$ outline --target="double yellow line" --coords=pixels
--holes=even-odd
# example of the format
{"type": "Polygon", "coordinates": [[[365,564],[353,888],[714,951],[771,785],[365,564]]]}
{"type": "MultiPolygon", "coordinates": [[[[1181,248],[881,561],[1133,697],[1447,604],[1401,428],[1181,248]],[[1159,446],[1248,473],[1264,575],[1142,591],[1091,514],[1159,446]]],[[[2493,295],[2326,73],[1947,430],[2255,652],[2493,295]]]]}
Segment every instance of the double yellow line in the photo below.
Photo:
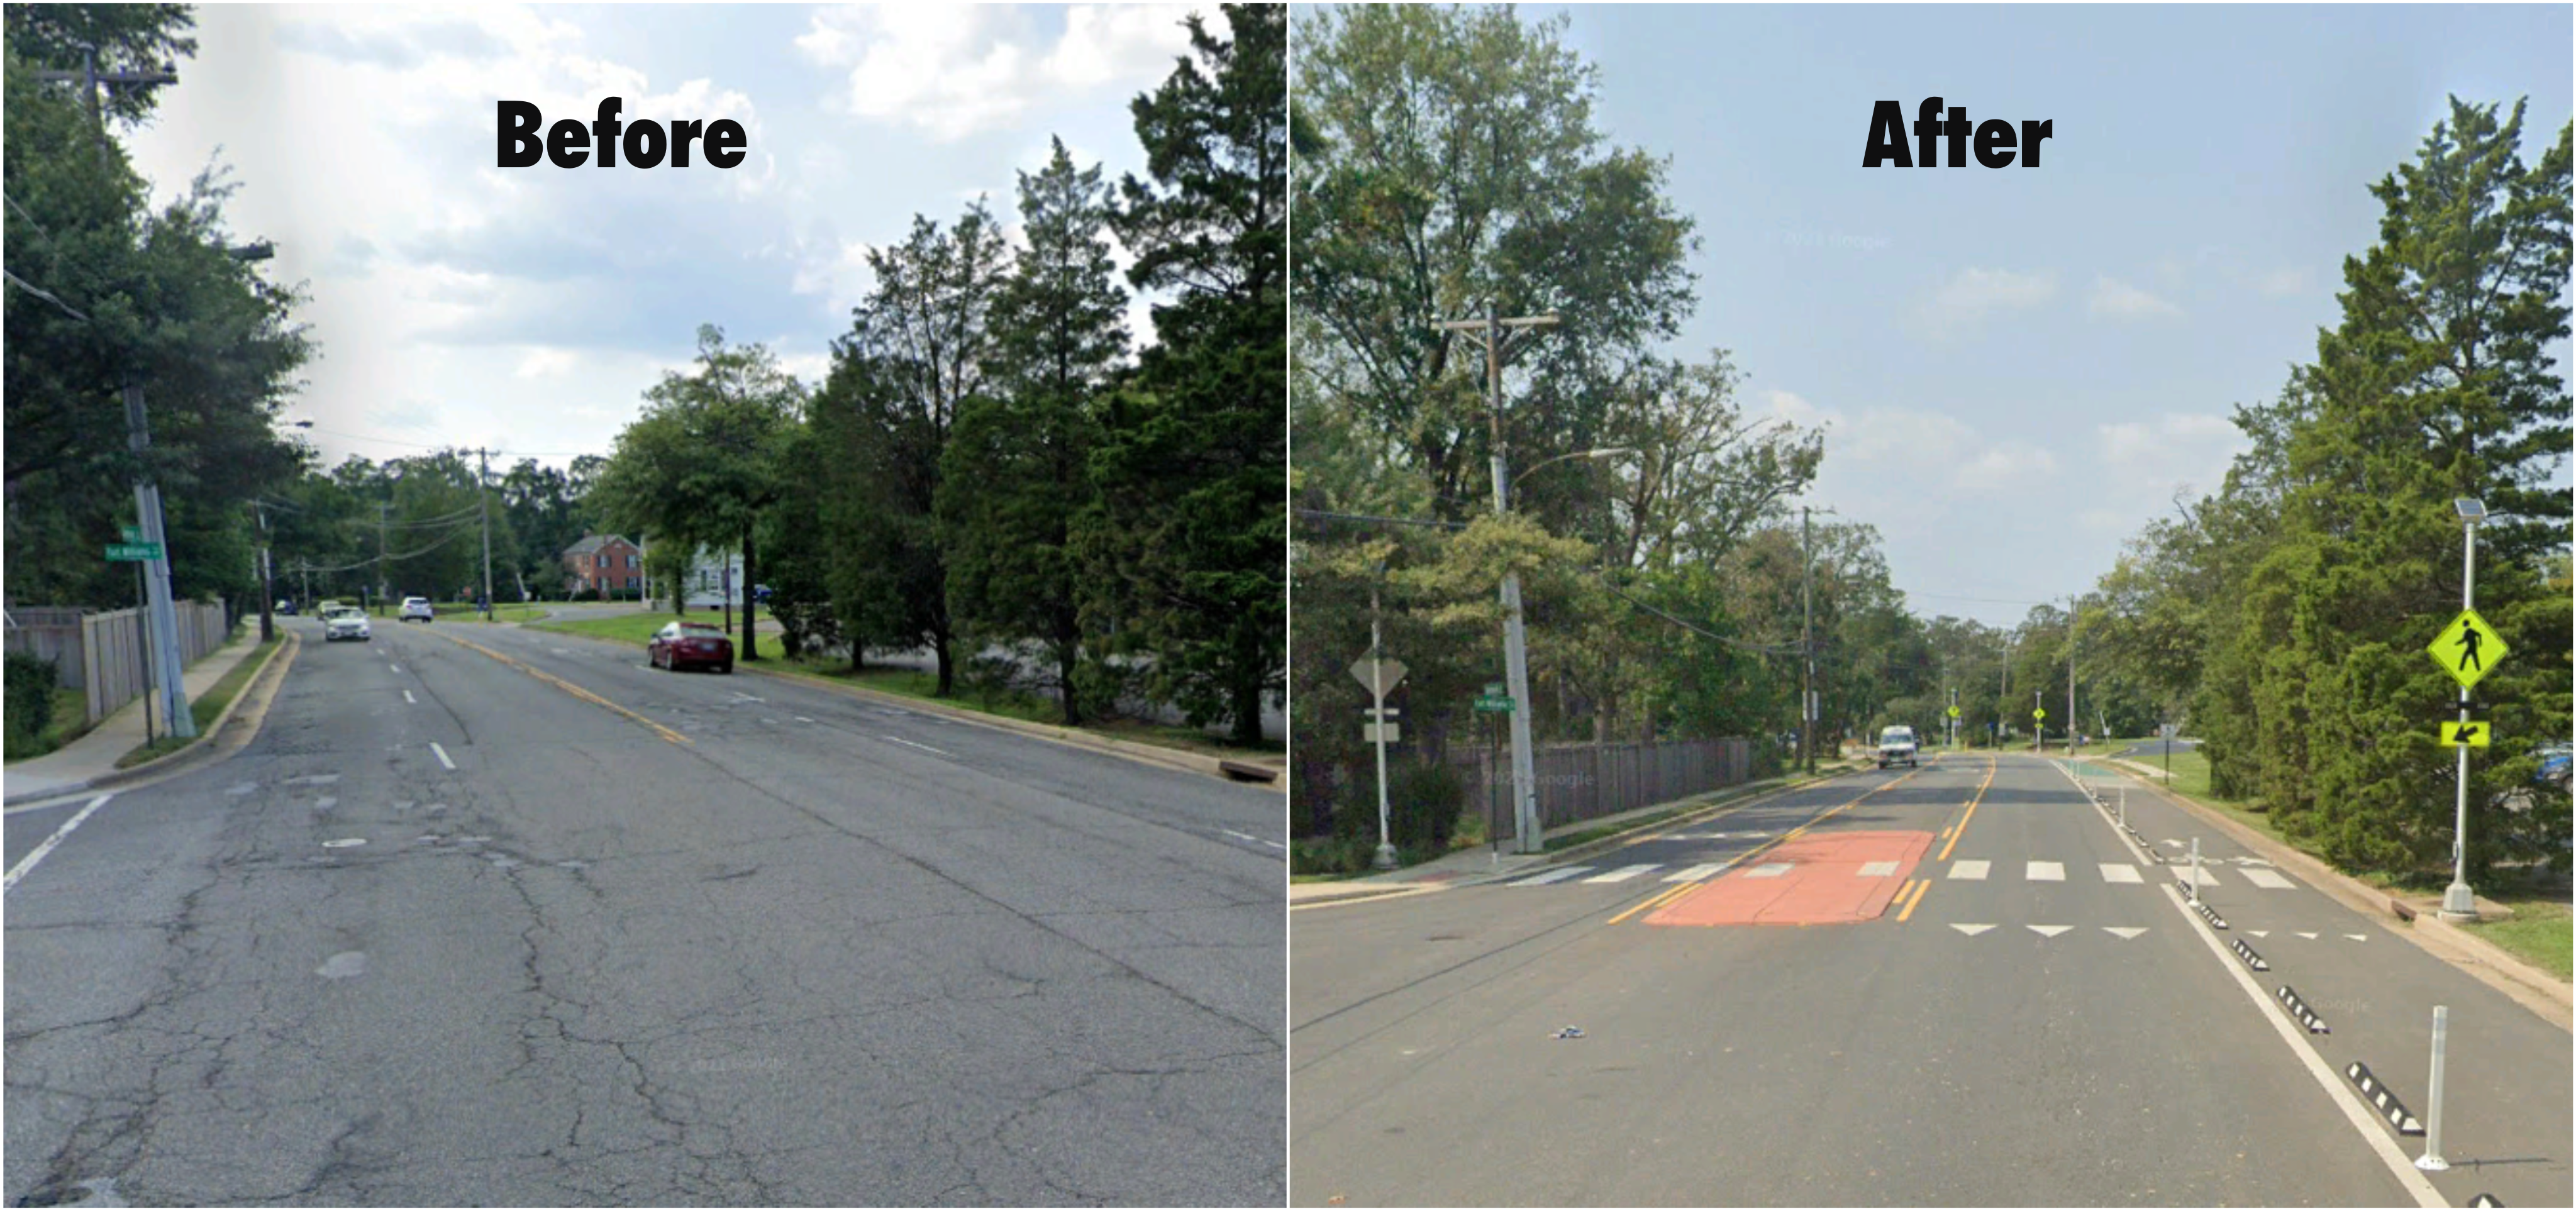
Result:
{"type": "Polygon", "coordinates": [[[1994,759],[1989,757],[1989,766],[1984,779],[1966,806],[1967,810],[1955,825],[1948,831],[1950,838],[1934,861],[1946,861],[1959,841],[1983,796],[1994,780],[1996,769],[1994,759]]]}
{"type": "Polygon", "coordinates": [[[683,745],[692,743],[688,737],[578,685],[536,668],[513,657],[442,631],[435,631],[439,636],[555,686],[580,699],[608,709],[652,730],[669,742],[683,745]]]}
{"type": "Polygon", "coordinates": [[[1728,864],[1727,870],[1705,879],[1682,883],[1651,896],[1612,917],[1605,924],[1616,925],[1649,909],[1668,904],[1742,866],[1771,849],[1797,838],[1836,814],[1855,806],[1878,792],[1898,785],[1922,771],[1919,767],[1897,778],[1871,787],[1848,801],[1817,815],[1804,824],[1755,847],[1728,864]]]}

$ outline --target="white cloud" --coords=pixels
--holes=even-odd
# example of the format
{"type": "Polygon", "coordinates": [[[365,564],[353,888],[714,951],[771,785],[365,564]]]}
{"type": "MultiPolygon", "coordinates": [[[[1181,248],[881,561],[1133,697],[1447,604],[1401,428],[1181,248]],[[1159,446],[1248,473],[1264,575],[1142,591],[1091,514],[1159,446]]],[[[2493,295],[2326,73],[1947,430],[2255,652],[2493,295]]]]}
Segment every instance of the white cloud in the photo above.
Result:
{"type": "Polygon", "coordinates": [[[2203,413],[2167,413],[2150,420],[2113,422],[2097,425],[2097,449],[2103,473],[2098,492],[2134,503],[2144,514],[2159,512],[2178,490],[2205,492],[2218,487],[2232,458],[2246,447],[2246,440],[2228,417],[2203,413]]]}
{"type": "Polygon", "coordinates": [[[2302,293],[2308,290],[2308,272],[2303,268],[2291,267],[2271,271],[2258,275],[2253,284],[2257,292],[2268,297],[2280,297],[2302,293]]]}
{"type": "Polygon", "coordinates": [[[2124,319],[2150,318],[2161,316],[2180,316],[2183,312],[2178,306],[2136,287],[2104,275],[2097,275],[2088,303],[2088,309],[2092,314],[2124,319]]]}
{"type": "Polygon", "coordinates": [[[2056,284],[2054,272],[2024,273],[1971,267],[1961,270],[1927,302],[1920,313],[1923,321],[1934,337],[1946,337],[1972,330],[1991,312],[2001,309],[2033,307],[2054,297],[2056,284]]]}
{"type": "Polygon", "coordinates": [[[578,366],[581,360],[579,351],[571,349],[538,346],[529,348],[522,357],[514,374],[520,378],[553,377],[563,375],[578,366]]]}
{"type": "Polygon", "coordinates": [[[860,118],[917,128],[944,142],[1010,124],[1035,107],[1069,102],[1084,94],[1113,87],[1129,91],[1151,86],[1187,48],[1184,6],[1075,6],[1064,10],[1065,28],[1051,47],[1044,45],[1020,12],[975,5],[875,4],[819,9],[795,44],[811,62],[848,71],[840,102],[860,118]]]}

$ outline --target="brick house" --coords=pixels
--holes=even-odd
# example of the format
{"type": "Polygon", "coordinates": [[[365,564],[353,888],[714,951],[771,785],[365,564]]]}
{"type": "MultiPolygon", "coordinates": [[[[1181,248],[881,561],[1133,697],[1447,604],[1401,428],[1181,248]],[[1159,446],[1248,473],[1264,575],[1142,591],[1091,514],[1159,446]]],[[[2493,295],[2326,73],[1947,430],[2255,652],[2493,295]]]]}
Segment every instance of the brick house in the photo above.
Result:
{"type": "Polygon", "coordinates": [[[595,595],[603,596],[640,594],[645,584],[641,553],[636,545],[620,536],[590,534],[565,549],[561,556],[566,571],[565,591],[572,596],[595,595]]]}

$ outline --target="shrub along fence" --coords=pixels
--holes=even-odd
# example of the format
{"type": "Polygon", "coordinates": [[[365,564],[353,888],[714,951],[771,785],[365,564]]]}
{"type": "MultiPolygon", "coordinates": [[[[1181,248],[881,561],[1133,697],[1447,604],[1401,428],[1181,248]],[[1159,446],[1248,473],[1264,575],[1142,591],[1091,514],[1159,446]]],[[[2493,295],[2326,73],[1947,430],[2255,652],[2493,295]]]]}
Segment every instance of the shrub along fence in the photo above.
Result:
{"type": "MultiPolygon", "coordinates": [[[[146,691],[150,683],[147,673],[142,620],[136,608],[95,613],[66,607],[10,608],[6,639],[7,652],[44,659],[55,666],[58,685],[85,690],[87,723],[93,725],[146,691]]],[[[223,645],[230,635],[231,617],[220,602],[185,601],[174,603],[182,665],[190,664],[223,645]]]]}

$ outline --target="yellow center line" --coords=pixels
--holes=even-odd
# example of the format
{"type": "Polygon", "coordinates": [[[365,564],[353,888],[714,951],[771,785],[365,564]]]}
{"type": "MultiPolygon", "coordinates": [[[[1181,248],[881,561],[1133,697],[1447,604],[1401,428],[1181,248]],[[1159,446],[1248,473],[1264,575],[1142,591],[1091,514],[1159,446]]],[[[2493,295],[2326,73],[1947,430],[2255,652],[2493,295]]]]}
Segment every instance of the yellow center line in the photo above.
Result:
{"type": "Polygon", "coordinates": [[[1992,784],[1995,772],[1991,762],[1986,776],[1969,802],[1965,813],[1948,833],[1948,840],[1934,861],[1946,861],[1964,834],[1983,795],[1992,784]]]}
{"type": "Polygon", "coordinates": [[[678,744],[692,744],[688,737],[621,705],[611,701],[585,688],[541,670],[495,650],[443,632],[432,632],[442,638],[485,655],[501,663],[553,685],[578,698],[606,708],[654,731],[667,741],[678,744]]]}
{"type": "Polygon", "coordinates": [[[1920,902],[1931,885],[1931,881],[1928,877],[1916,886],[1911,897],[1897,916],[1897,921],[1901,923],[1907,920],[1920,902]]]}
{"type": "Polygon", "coordinates": [[[1704,886],[1704,882],[1695,881],[1682,884],[1654,895],[1613,917],[1607,924],[1614,925],[1648,909],[1673,901],[1686,893],[1704,886]]]}

